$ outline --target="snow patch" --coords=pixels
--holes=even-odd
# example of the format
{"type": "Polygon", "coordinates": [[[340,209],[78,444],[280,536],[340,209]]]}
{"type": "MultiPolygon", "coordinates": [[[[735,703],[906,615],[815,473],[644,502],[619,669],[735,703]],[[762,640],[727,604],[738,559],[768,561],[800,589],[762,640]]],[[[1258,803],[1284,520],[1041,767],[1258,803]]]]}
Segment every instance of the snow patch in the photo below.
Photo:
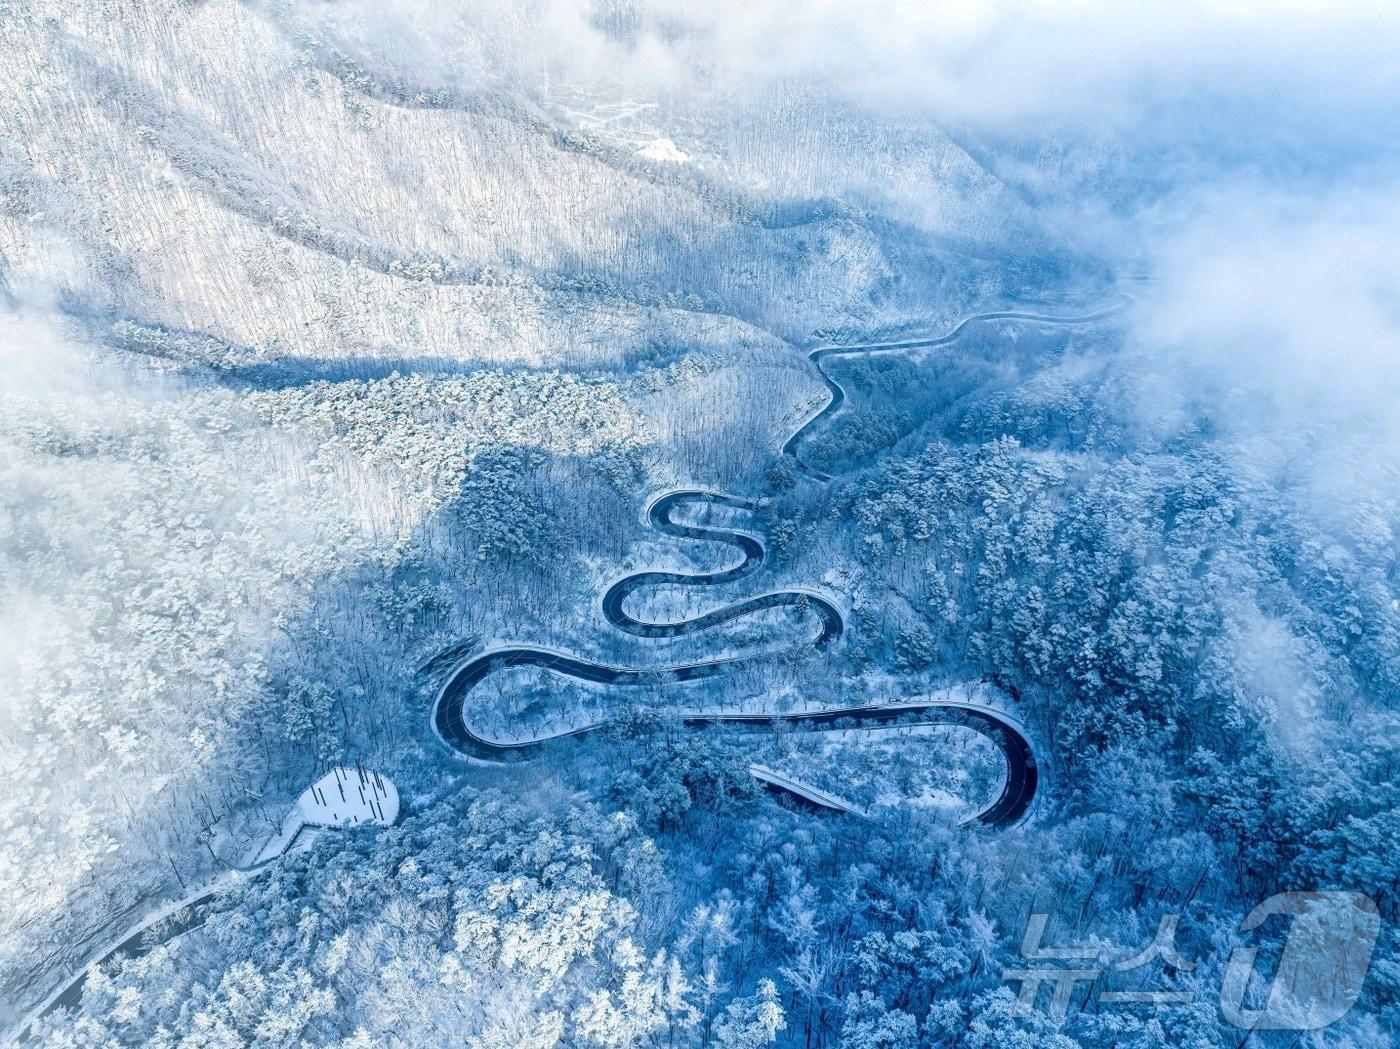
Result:
{"type": "Polygon", "coordinates": [[[250,868],[259,867],[286,853],[310,828],[335,828],[374,823],[387,827],[397,822],[400,805],[397,789],[389,779],[376,772],[352,767],[335,767],[305,790],[282,822],[280,832],[269,839],[251,859],[250,868]]]}
{"type": "Polygon", "coordinates": [[[642,146],[635,151],[637,155],[653,161],[668,163],[687,163],[690,158],[688,154],[678,148],[670,138],[660,137],[642,146]]]}
{"type": "Polygon", "coordinates": [[[399,810],[399,795],[391,781],[377,773],[357,768],[336,767],[303,791],[287,820],[299,819],[302,824],[325,827],[342,827],[374,822],[387,827],[396,823],[399,810]]]}

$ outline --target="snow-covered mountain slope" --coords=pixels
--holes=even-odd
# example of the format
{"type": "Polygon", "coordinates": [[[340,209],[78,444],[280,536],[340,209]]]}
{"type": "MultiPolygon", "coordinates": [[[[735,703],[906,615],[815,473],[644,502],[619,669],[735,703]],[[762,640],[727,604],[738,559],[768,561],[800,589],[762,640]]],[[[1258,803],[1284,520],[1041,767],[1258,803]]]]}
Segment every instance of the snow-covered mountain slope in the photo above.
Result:
{"type": "Polygon", "coordinates": [[[0,879],[17,900],[0,935],[0,988],[16,1008],[170,881],[201,876],[203,827],[301,776],[268,741],[289,708],[352,694],[345,723],[380,722],[412,692],[412,660],[444,638],[523,632],[573,643],[578,623],[555,610],[581,604],[586,566],[617,564],[618,524],[644,470],[661,483],[692,476],[724,483],[757,472],[822,389],[795,346],[822,332],[936,328],[1009,294],[1055,300],[1080,276],[1020,200],[927,121],[873,120],[801,77],[744,98],[659,89],[654,96],[521,70],[513,47],[483,37],[469,62],[436,60],[407,39],[369,31],[333,5],[234,2],[70,3],[0,4],[0,291],[18,316],[3,329],[9,352],[3,446],[11,486],[6,595],[20,654],[6,670],[5,722],[19,740],[3,766],[17,778],[0,879]],[[535,521],[567,520],[573,539],[553,535],[552,561],[523,573],[491,567],[499,543],[536,554],[545,534],[491,514],[504,490],[535,521]],[[376,589],[408,566],[436,596],[410,614],[376,589]],[[403,614],[429,630],[395,655],[367,636],[403,614]],[[388,377],[392,371],[473,374],[436,383],[388,377]],[[240,782],[193,802],[212,782],[240,782]]]}
{"type": "Polygon", "coordinates": [[[1355,999],[1325,1044],[1393,1048],[1398,1022],[1400,679],[1400,210],[1395,207],[1400,21],[1347,3],[1092,5],[1025,0],[149,0],[0,0],[0,1033],[29,1015],[36,1044],[534,1049],[1125,1048],[1240,1045],[1237,957],[1280,957],[1282,923],[1240,923],[1270,893],[1331,887],[1386,930],[1363,988],[1315,966],[1355,999]],[[402,807],[307,841],[297,798],[331,769],[385,775],[402,807]],[[1041,934],[1074,978],[1038,1013],[1024,1003],[1041,934]]]}
{"type": "Polygon", "coordinates": [[[931,128],[870,124],[800,85],[733,113],[713,103],[634,106],[628,119],[603,122],[604,103],[538,84],[509,83],[486,67],[477,84],[450,83],[343,49],[336,29],[273,5],[167,3],[73,13],[67,4],[31,5],[2,24],[0,157],[5,203],[0,239],[9,285],[56,284],[72,310],[209,335],[259,356],[326,358],[397,356],[528,363],[616,361],[661,343],[732,346],[839,326],[869,328],[936,321],[1005,292],[1009,243],[1018,245],[1020,279],[1053,287],[1060,274],[1033,257],[1046,243],[1025,205],[931,128]],[[663,134],[684,143],[687,161],[653,160],[640,149],[663,134]]]}

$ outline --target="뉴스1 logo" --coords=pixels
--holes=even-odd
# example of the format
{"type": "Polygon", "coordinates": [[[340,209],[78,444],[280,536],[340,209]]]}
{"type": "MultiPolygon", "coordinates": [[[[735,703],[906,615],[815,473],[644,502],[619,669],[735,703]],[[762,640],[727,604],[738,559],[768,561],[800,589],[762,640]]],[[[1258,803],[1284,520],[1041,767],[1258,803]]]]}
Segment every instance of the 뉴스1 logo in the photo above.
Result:
{"type": "Polygon", "coordinates": [[[1220,1004],[1226,1020],[1237,1027],[1258,1030],[1314,1031],[1341,1019],[1358,1000],[1381,924],[1376,902],[1360,893],[1336,891],[1328,892],[1291,892],[1274,895],[1256,907],[1241,925],[1241,932],[1253,931],[1274,915],[1292,917],[1282,954],[1262,1008],[1250,1009],[1243,1004],[1258,952],[1254,947],[1238,947],[1232,952],[1223,977],[1220,1004]]]}
{"type": "MultiPolygon", "coordinates": [[[[1224,968],[1219,995],[1220,1010],[1227,1022],[1243,1030],[1312,1032],[1343,1018],[1359,999],[1381,925],[1377,904],[1365,894],[1341,891],[1279,893],[1260,903],[1241,924],[1239,933],[1253,933],[1275,916],[1290,920],[1274,974],[1264,993],[1251,993],[1269,974],[1256,971],[1260,948],[1242,945],[1233,949],[1224,968]]],[[[1029,966],[1003,970],[1003,980],[1019,982],[1018,1006],[1027,1011],[1035,1009],[1042,985],[1050,984],[1049,1014],[1062,1020],[1079,984],[1100,985],[1095,999],[1099,1007],[1187,1004],[1197,998],[1196,991],[1175,986],[1152,990],[1114,988],[1114,974],[1134,971],[1157,961],[1174,973],[1191,973],[1197,964],[1176,948],[1179,915],[1165,914],[1151,943],[1114,961],[1101,946],[1044,946],[1048,915],[1034,912],[1028,920],[1019,955],[1029,966]]]]}

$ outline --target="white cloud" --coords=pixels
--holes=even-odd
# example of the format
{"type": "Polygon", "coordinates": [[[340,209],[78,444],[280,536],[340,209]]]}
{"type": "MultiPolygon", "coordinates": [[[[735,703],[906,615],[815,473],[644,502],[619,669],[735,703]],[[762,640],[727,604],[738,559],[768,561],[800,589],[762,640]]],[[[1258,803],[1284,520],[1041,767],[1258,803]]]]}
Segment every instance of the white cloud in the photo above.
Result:
{"type": "Polygon", "coordinates": [[[1326,414],[1400,389],[1400,201],[1351,191],[1315,198],[1228,195],[1210,202],[1195,221],[1159,245],[1156,266],[1161,291],[1148,297],[1143,314],[1144,329],[1156,344],[1194,359],[1218,346],[1231,346],[1230,367],[1242,380],[1273,390],[1277,402],[1293,403],[1326,414]]]}
{"type": "Polygon", "coordinates": [[[877,107],[914,106],[939,119],[976,121],[1089,120],[1100,131],[1105,121],[1138,120],[1158,105],[1218,94],[1272,108],[1281,101],[1314,112],[1378,109],[1400,84],[1400,10],[1394,4],[1303,0],[1188,0],[1112,5],[1076,0],[965,0],[931,5],[923,0],[782,0],[763,4],[724,0],[698,5],[679,0],[637,3],[537,0],[531,3],[449,2],[425,10],[415,3],[356,1],[302,4],[303,12],[373,52],[437,76],[468,76],[480,73],[551,75],[579,84],[616,84],[662,92],[683,87],[725,97],[735,90],[797,77],[817,79],[877,107]]]}
{"type": "Polygon", "coordinates": [[[1245,462],[1308,496],[1315,510],[1341,521],[1363,504],[1400,512],[1400,292],[1400,205],[1386,193],[1349,185],[1311,197],[1270,193],[1265,187],[1240,187],[1199,201],[1196,216],[1152,245],[1156,283],[1143,291],[1130,338],[1128,365],[1140,379],[1139,417],[1162,438],[1206,422],[1208,432],[1230,443],[1245,462]]]}

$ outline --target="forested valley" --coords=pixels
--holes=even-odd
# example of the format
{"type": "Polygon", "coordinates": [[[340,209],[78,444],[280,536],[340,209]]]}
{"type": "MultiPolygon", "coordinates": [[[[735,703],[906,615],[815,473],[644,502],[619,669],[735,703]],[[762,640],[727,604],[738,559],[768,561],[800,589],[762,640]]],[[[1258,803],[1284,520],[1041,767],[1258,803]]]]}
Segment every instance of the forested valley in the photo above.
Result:
{"type": "MultiPolygon", "coordinates": [[[[1400,453],[1394,210],[1361,208],[1392,147],[1312,112],[1308,84],[1381,133],[1392,123],[1328,78],[1353,38],[1320,33],[1318,68],[1239,82],[1178,50],[1147,86],[1099,69],[1130,114],[1060,95],[1055,62],[1016,65],[1053,115],[980,77],[975,48],[930,77],[922,63],[966,27],[900,9],[909,48],[853,12],[608,2],[391,4],[0,2],[0,781],[0,1035],[35,1046],[800,1049],[1386,1049],[1400,1024],[1400,453]],[[393,824],[334,825],[263,857],[316,778],[343,767],[385,776],[403,803],[393,824]],[[1342,1009],[1315,1028],[1276,1007],[1275,969],[1342,1009]],[[1235,132],[1281,97],[1310,145],[1235,132]],[[1352,899],[1359,962],[1308,902],[1352,899]],[[1283,893],[1302,908],[1246,917],[1283,893]]],[[[1104,14],[1105,47],[1155,47],[1104,14]]],[[[1260,70],[1295,53],[1264,41],[1260,70]]]]}

